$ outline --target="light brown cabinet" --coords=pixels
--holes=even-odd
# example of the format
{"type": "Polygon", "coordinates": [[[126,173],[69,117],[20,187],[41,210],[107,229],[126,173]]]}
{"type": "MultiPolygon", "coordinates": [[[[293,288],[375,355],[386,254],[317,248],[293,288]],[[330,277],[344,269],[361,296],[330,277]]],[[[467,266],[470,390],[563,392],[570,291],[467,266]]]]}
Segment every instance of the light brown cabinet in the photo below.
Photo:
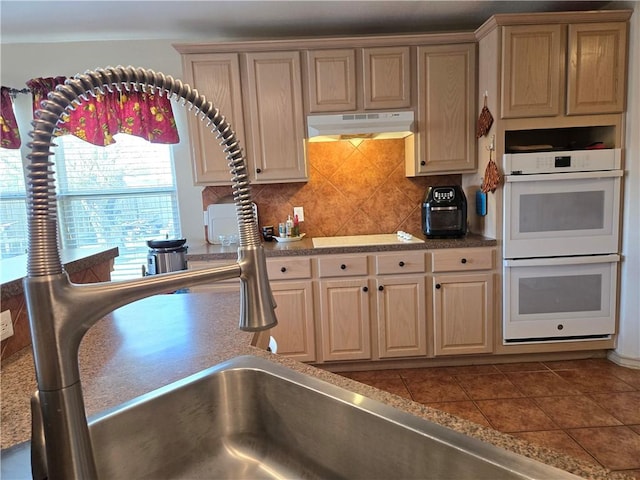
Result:
{"type": "MultiPolygon", "coordinates": [[[[182,59],[185,82],[194,87],[225,115],[242,147],[245,148],[246,144],[239,62],[239,55],[235,53],[219,53],[217,54],[191,54],[183,55],[182,59]]],[[[215,134],[211,133],[211,127],[194,115],[188,115],[190,142],[195,185],[221,184],[230,183],[230,171],[226,157],[215,134]]]]}
{"type": "Polygon", "coordinates": [[[471,171],[476,169],[475,115],[476,95],[476,44],[456,44],[418,47],[418,132],[415,158],[409,159],[406,166],[407,176],[412,176],[471,171]]]}
{"type": "Polygon", "coordinates": [[[567,115],[610,113],[619,113],[625,111],[627,36],[627,24],[620,22],[597,24],[584,24],[568,25],[568,56],[567,115]]]}
{"type": "Polygon", "coordinates": [[[277,353],[304,362],[312,362],[316,361],[315,346],[315,337],[313,311],[312,281],[289,281],[287,282],[271,282],[272,292],[277,305],[276,310],[276,316],[278,320],[278,325],[269,331],[270,335],[274,337],[278,346],[277,353]]]}
{"type": "Polygon", "coordinates": [[[354,49],[332,49],[328,50],[310,50],[306,52],[307,60],[308,93],[309,111],[313,113],[343,111],[352,111],[356,109],[356,61],[354,49]]]}
{"type": "Polygon", "coordinates": [[[410,47],[380,47],[363,49],[363,84],[364,110],[391,109],[405,108],[411,105],[410,83],[410,47]]]}
{"type": "Polygon", "coordinates": [[[304,120],[303,116],[300,54],[296,51],[284,51],[280,52],[261,52],[245,54],[246,75],[246,101],[248,140],[247,152],[253,163],[256,182],[270,183],[288,181],[307,181],[307,175],[304,144],[304,120]]]}
{"type": "Polygon", "coordinates": [[[493,352],[493,312],[494,296],[493,291],[494,273],[490,271],[494,263],[494,251],[490,249],[447,249],[432,252],[433,289],[432,294],[432,310],[434,333],[434,355],[480,354],[493,352]]]}
{"type": "Polygon", "coordinates": [[[306,53],[308,85],[308,107],[310,113],[333,112],[344,112],[360,110],[376,110],[408,108],[411,104],[410,47],[375,47],[359,49],[346,48],[340,49],[310,50],[306,53]]]}
{"type": "MultiPolygon", "coordinates": [[[[183,68],[185,80],[203,94],[225,115],[247,155],[248,178],[255,183],[294,182],[307,181],[307,169],[304,144],[304,122],[302,101],[301,66],[298,52],[261,52],[257,53],[231,53],[191,54],[183,55],[183,68]]],[[[194,171],[194,183],[200,185],[230,185],[230,174],[228,163],[216,137],[203,122],[191,114],[188,119],[194,171]]]]}
{"type": "Polygon", "coordinates": [[[367,256],[332,256],[318,258],[319,286],[319,316],[322,351],[322,360],[327,361],[354,360],[364,360],[371,359],[371,333],[370,324],[369,285],[367,274],[367,256]]]}
{"type": "Polygon", "coordinates": [[[269,334],[275,338],[278,348],[277,353],[304,362],[314,362],[316,358],[314,313],[313,306],[313,295],[311,261],[310,257],[298,257],[294,258],[267,258],[267,269],[273,296],[277,305],[275,312],[278,320],[278,325],[270,330],[269,334]]]}
{"type": "Polygon", "coordinates": [[[615,113],[623,112],[625,108],[627,23],[623,22],[604,23],[523,25],[510,25],[502,28],[502,61],[503,67],[501,113],[502,118],[514,118],[615,113]]]}

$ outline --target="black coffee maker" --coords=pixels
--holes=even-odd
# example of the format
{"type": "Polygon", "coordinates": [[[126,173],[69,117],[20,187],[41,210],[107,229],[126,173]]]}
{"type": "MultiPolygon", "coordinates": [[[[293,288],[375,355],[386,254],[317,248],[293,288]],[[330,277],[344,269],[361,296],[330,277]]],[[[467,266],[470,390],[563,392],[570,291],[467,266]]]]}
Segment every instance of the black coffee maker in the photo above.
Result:
{"type": "Polygon", "coordinates": [[[429,238],[438,237],[460,237],[465,235],[467,231],[467,203],[465,195],[460,186],[455,185],[453,186],[433,186],[428,188],[422,207],[422,226],[424,234],[429,238]]]}

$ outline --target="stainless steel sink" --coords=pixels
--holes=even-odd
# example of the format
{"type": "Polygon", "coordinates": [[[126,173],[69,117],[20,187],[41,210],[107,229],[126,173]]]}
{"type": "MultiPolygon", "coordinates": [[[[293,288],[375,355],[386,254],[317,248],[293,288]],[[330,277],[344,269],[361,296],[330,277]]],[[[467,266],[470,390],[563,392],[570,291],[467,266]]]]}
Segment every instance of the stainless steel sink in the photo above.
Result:
{"type": "Polygon", "coordinates": [[[353,479],[464,479],[579,478],[565,472],[461,434],[354,393],[257,357],[243,356],[214,367],[141,397],[93,418],[90,422],[90,434],[93,442],[99,476],[106,479],[165,479],[169,478],[262,479],[304,478],[353,479]]]}

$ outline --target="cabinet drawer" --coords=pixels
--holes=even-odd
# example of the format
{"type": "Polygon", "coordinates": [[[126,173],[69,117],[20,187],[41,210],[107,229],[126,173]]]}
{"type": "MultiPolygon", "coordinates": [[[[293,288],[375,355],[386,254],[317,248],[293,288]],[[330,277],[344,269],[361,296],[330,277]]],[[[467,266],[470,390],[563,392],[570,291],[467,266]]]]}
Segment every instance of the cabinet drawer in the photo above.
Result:
{"type": "Polygon", "coordinates": [[[432,272],[455,271],[489,270],[494,268],[494,250],[487,248],[475,248],[471,249],[444,249],[431,252],[432,258],[432,272]]]}
{"type": "Polygon", "coordinates": [[[303,258],[273,259],[267,259],[267,269],[269,280],[280,280],[303,279],[311,277],[311,258],[303,258]]]}
{"type": "Polygon", "coordinates": [[[339,277],[361,275],[367,275],[367,257],[363,255],[361,256],[337,256],[322,258],[318,259],[319,275],[321,277],[339,277]]]}
{"type": "Polygon", "coordinates": [[[376,264],[376,274],[391,274],[414,273],[421,273],[425,272],[425,257],[424,252],[406,251],[408,252],[403,252],[388,254],[381,254],[377,255],[375,260],[376,264]]]}

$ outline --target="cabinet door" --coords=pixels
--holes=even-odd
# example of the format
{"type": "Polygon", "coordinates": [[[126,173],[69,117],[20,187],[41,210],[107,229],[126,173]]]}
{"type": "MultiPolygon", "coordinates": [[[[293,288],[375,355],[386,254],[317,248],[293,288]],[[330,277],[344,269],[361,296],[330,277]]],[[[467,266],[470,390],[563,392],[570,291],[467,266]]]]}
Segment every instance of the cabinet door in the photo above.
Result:
{"type": "Polygon", "coordinates": [[[356,109],[356,86],[355,53],[354,49],[333,49],[331,50],[311,50],[307,52],[307,69],[309,85],[309,111],[313,113],[339,111],[351,111],[356,109]]]}
{"type": "Polygon", "coordinates": [[[588,24],[569,25],[569,63],[567,91],[567,115],[614,113],[623,112],[625,108],[627,23],[614,23],[588,24]]]}
{"type": "MultiPolygon", "coordinates": [[[[195,54],[183,56],[183,69],[185,81],[195,88],[217,107],[226,118],[235,132],[241,146],[245,147],[244,125],[241,86],[238,55],[233,53],[224,54],[195,54]]],[[[231,177],[226,157],[216,136],[206,124],[194,115],[188,115],[190,141],[192,148],[192,157],[195,185],[214,185],[229,184],[231,177]]]]}
{"type": "Polygon", "coordinates": [[[320,316],[322,339],[322,361],[371,359],[369,296],[366,277],[361,279],[335,280],[320,281],[320,316]]]}
{"type": "Polygon", "coordinates": [[[503,118],[554,116],[562,113],[561,107],[564,89],[564,52],[563,31],[561,25],[524,25],[520,26],[507,26],[503,28],[503,47],[502,110],[501,114],[503,118]]]}
{"type": "Polygon", "coordinates": [[[436,355],[448,355],[490,353],[493,351],[493,274],[451,275],[438,275],[434,277],[433,301],[434,333],[434,351],[436,355]]]}
{"type": "Polygon", "coordinates": [[[476,44],[461,44],[459,45],[427,46],[418,48],[419,64],[418,87],[418,120],[419,132],[417,139],[419,145],[417,162],[413,172],[407,171],[408,176],[435,173],[471,171],[476,169],[475,151],[476,147],[475,135],[476,61],[476,44]]]}
{"type": "Polygon", "coordinates": [[[424,276],[411,276],[398,277],[377,277],[377,321],[379,358],[385,358],[420,356],[426,355],[426,313],[425,280],[424,276]]]}
{"type": "Polygon", "coordinates": [[[409,107],[411,102],[410,93],[410,47],[381,47],[363,49],[364,110],[401,108],[409,107]]]}
{"type": "Polygon", "coordinates": [[[312,290],[311,281],[304,281],[300,282],[271,282],[272,292],[277,305],[276,314],[278,325],[269,331],[279,345],[277,353],[304,362],[312,362],[316,360],[315,349],[315,338],[313,312],[312,290]]]}
{"type": "Polygon", "coordinates": [[[299,52],[282,52],[246,53],[247,86],[248,148],[249,157],[253,160],[256,183],[270,183],[286,181],[307,181],[307,172],[304,151],[304,123],[302,103],[301,72],[299,52]]]}

